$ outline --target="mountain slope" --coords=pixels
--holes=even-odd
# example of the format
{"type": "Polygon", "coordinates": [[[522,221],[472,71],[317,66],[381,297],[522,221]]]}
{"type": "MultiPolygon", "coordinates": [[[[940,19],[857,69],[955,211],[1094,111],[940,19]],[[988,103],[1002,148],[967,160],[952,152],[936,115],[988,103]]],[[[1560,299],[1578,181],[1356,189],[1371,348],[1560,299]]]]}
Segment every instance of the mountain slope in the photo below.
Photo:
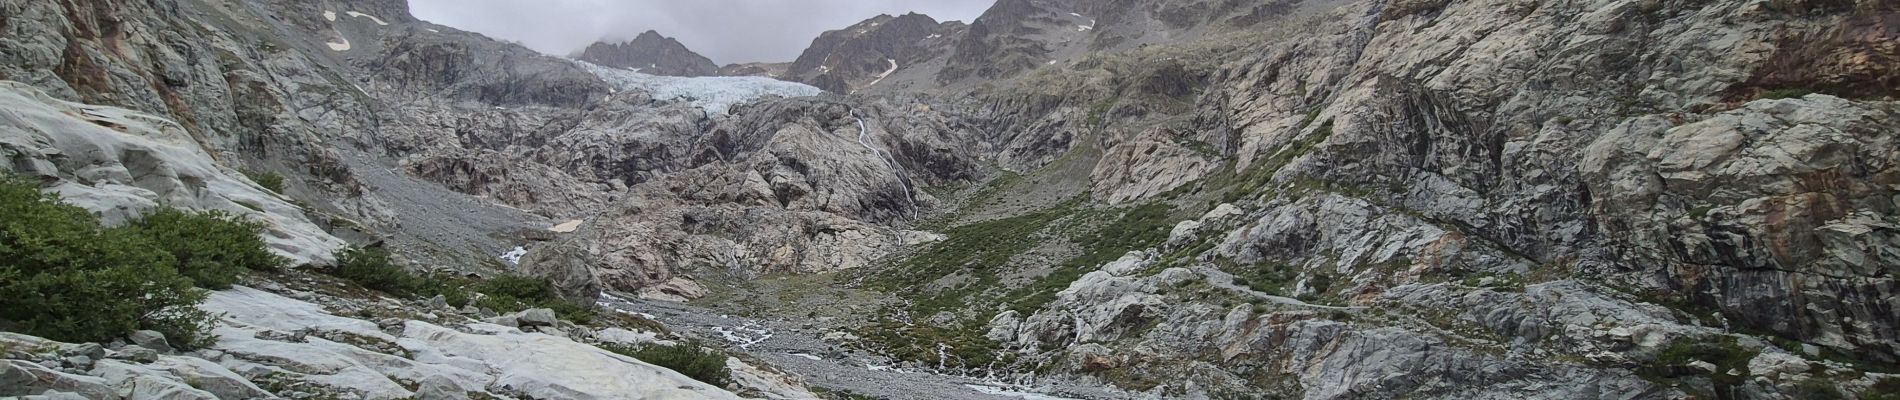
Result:
{"type": "Polygon", "coordinates": [[[877,85],[892,74],[905,67],[929,62],[942,54],[950,42],[961,35],[964,28],[962,24],[955,21],[940,23],[926,15],[912,13],[899,16],[881,15],[846,28],[823,33],[791,64],[787,72],[793,80],[809,83],[834,93],[850,93],[877,85]]]}
{"type": "Polygon", "coordinates": [[[873,346],[933,363],[983,369],[989,354],[1007,354],[1023,367],[1087,376],[1146,393],[1245,393],[1259,390],[1311,398],[1437,396],[1557,397],[1798,396],[1809,391],[1857,393],[1892,376],[1868,373],[1896,361],[1892,288],[1889,169],[1893,91],[1875,77],[1859,88],[1834,86],[1846,76],[1891,76],[1892,35],[1892,6],[1875,2],[1547,3],[1402,1],[1122,2],[1001,1],[972,25],[937,76],[944,86],[918,90],[948,99],[983,133],[984,159],[1014,173],[943,197],[952,208],[933,221],[948,240],[893,259],[865,278],[912,301],[876,323],[907,334],[877,337],[873,346]],[[1416,376],[1427,372],[1437,380],[1394,382],[1369,377],[1416,376]],[[1028,243],[985,241],[985,236],[1026,238],[1028,243]],[[931,352],[938,343],[967,351],[931,352]],[[1758,383],[1737,383],[1730,370],[1758,383]]]}

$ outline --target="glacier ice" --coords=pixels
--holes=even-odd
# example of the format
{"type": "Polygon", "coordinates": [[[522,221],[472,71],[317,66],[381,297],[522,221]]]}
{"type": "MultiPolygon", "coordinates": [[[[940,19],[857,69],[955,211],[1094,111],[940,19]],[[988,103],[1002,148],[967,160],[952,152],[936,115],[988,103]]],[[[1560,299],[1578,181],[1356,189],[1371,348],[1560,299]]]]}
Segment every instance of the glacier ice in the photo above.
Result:
{"type": "Polygon", "coordinates": [[[725,114],[732,105],[754,100],[769,95],[788,97],[816,96],[822,93],[821,89],[808,85],[762,77],[676,77],[651,75],[629,70],[606,67],[570,59],[621,90],[636,90],[650,93],[654,98],[664,100],[684,100],[713,114],[725,114]]]}

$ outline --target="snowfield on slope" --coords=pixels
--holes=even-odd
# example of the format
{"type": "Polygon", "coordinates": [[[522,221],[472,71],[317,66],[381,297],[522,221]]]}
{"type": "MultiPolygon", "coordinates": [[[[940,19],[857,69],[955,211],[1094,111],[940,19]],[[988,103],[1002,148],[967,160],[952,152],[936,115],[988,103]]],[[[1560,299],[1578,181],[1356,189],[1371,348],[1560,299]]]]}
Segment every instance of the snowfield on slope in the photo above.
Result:
{"type": "Polygon", "coordinates": [[[606,67],[580,61],[572,60],[621,90],[637,90],[651,93],[658,100],[684,100],[713,114],[725,114],[731,106],[771,95],[786,97],[803,97],[820,95],[822,90],[812,86],[762,77],[676,77],[651,75],[633,71],[606,67]]]}

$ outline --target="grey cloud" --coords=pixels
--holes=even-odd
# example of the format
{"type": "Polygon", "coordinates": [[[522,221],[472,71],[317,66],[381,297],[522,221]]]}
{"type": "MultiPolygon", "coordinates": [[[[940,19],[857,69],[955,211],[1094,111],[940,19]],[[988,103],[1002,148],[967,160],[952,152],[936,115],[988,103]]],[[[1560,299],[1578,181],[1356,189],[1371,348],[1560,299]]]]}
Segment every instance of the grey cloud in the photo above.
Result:
{"type": "Polygon", "coordinates": [[[792,60],[821,32],[845,27],[879,14],[923,13],[940,20],[970,20],[981,14],[995,0],[409,0],[413,12],[418,18],[523,44],[542,52],[565,55],[600,40],[624,40],[650,29],[677,38],[687,46],[721,64],[758,61],[779,62],[792,60]]]}

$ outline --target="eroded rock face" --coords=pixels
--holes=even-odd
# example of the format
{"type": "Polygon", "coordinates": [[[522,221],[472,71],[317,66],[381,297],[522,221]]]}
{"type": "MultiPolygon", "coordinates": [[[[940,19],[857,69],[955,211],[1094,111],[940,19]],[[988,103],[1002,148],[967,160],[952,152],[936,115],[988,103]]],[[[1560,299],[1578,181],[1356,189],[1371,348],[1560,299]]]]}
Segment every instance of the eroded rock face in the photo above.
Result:
{"type": "Polygon", "coordinates": [[[190,133],[173,121],[129,110],[64,102],[19,82],[0,81],[0,105],[9,111],[0,118],[0,171],[37,179],[65,202],[96,212],[107,226],[126,223],[162,205],[189,210],[221,210],[265,224],[265,239],[272,251],[299,265],[333,263],[332,253],[346,244],[306,218],[303,209],[245,177],[242,173],[218,162],[190,133]]]}
{"type": "Polygon", "coordinates": [[[813,273],[861,268],[903,247],[905,233],[886,224],[919,218],[935,201],[919,187],[969,179],[979,172],[973,160],[962,156],[968,137],[953,124],[924,113],[894,119],[895,112],[883,105],[857,105],[809,99],[786,99],[755,104],[734,112],[735,118],[719,121],[709,135],[690,142],[695,166],[631,187],[624,200],[571,235],[532,253],[523,263],[525,269],[559,277],[570,292],[585,294],[607,290],[633,292],[697,273],[747,277],[765,273],[813,273]]]}
{"type": "Polygon", "coordinates": [[[614,68],[632,69],[645,73],[656,75],[693,77],[718,75],[720,67],[711,60],[694,52],[674,39],[649,30],[628,41],[617,43],[594,43],[576,55],[579,60],[614,68]]]}
{"type": "Polygon", "coordinates": [[[1655,278],[1686,293],[1689,300],[1719,308],[1734,322],[1884,360],[1900,359],[1900,334],[1887,310],[1895,309],[1893,294],[1900,232],[1892,219],[1899,153],[1894,151],[1897,138],[1891,124],[1900,113],[1892,102],[1855,102],[1823,94],[1804,98],[1758,101],[1695,122],[1683,123],[1666,116],[1643,117],[1626,122],[1591,144],[1583,168],[1593,193],[1599,197],[1600,228],[1620,244],[1638,250],[1630,263],[1659,266],[1655,278]]]}
{"type": "MultiPolygon", "coordinates": [[[[1895,360],[1892,305],[1892,105],[1876,66],[1859,61],[1885,59],[1886,6],[1862,2],[1724,2],[1697,4],[1611,1],[1585,7],[1525,2],[1273,2],[1232,7],[1233,2],[1114,2],[1103,7],[1094,38],[1098,51],[1079,61],[1030,33],[999,33],[1057,13],[1051,2],[999,2],[1016,17],[974,22],[967,44],[1006,62],[1010,57],[1054,61],[1028,72],[990,71],[1014,83],[976,90],[978,122],[992,128],[997,163],[1020,171],[1044,166],[1071,149],[1106,149],[1090,180],[1097,200],[1122,204],[1183,203],[1235,199],[1243,218],[1177,222],[1148,274],[1119,275],[1113,263],[1075,282],[1046,308],[1028,313],[979,307],[991,338],[1011,344],[1036,363],[1137,388],[1171,384],[1125,380],[1198,360],[1206,366],[1162,375],[1233,374],[1198,385],[1262,388],[1312,398],[1417,394],[1486,396],[1487,385],[1505,388],[1491,396],[1595,397],[1692,395],[1785,396],[1804,383],[1860,390],[1851,380],[1778,374],[1780,359],[1800,351],[1762,343],[1794,341],[1879,364],[1895,360]],[[1733,339],[1779,381],[1674,389],[1651,384],[1658,366],[1660,349],[1733,339]],[[1352,373],[1384,369],[1434,372],[1459,383],[1385,382],[1352,373]],[[1355,356],[1309,365],[1327,354],[1299,354],[1300,342],[1355,356]],[[1590,389],[1544,391],[1534,382],[1557,376],[1590,389]],[[1758,100],[1785,87],[1833,94],[1758,100]],[[1170,46],[1120,47],[1118,36],[1170,46]],[[1487,359],[1497,349],[1530,362],[1487,359]],[[1869,82],[1852,90],[1832,85],[1841,81],[1869,82]],[[1811,51],[1790,42],[1821,42],[1811,51]],[[1268,338],[1223,342],[1262,333],[1268,338]]],[[[983,66],[969,65],[960,74],[980,77],[983,66]]]]}

